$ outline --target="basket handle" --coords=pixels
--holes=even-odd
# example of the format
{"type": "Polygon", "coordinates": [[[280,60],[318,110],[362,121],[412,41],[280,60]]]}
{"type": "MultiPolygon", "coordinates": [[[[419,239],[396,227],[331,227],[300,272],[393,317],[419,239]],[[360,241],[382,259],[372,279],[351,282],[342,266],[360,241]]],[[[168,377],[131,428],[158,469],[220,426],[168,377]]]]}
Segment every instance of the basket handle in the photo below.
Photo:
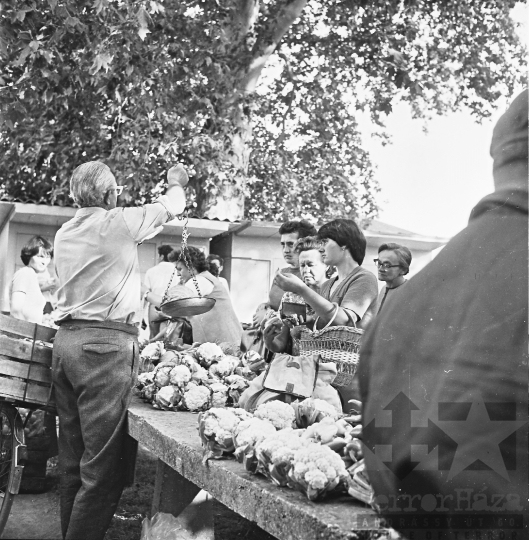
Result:
{"type": "Polygon", "coordinates": [[[318,329],[317,325],[320,318],[319,316],[315,319],[314,326],[313,325],[314,331],[320,331],[325,329],[329,327],[334,321],[338,313],[339,308],[338,304],[334,303],[333,304],[335,308],[333,313],[330,319],[326,325],[322,328],[318,329]]]}

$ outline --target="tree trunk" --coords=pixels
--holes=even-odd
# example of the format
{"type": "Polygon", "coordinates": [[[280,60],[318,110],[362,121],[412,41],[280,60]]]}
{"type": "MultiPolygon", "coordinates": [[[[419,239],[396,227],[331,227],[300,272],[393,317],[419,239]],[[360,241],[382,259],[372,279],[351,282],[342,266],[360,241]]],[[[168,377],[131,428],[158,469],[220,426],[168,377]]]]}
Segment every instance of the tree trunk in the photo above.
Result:
{"type": "Polygon", "coordinates": [[[230,139],[232,144],[227,148],[227,158],[233,166],[234,173],[233,178],[219,179],[219,193],[209,195],[206,204],[205,218],[238,221],[244,218],[244,192],[248,171],[252,130],[250,118],[244,111],[242,106],[238,106],[233,123],[233,134],[230,139]]]}
{"type": "MultiPolygon", "coordinates": [[[[228,32],[242,47],[252,47],[253,57],[240,79],[236,92],[246,96],[250,95],[254,92],[263,69],[271,55],[275,52],[282,38],[302,12],[309,0],[299,0],[285,1],[283,8],[278,13],[275,24],[271,25],[269,33],[256,37],[253,33],[254,25],[259,13],[259,2],[255,0],[238,0],[239,8],[228,32]]],[[[204,214],[206,218],[236,221],[244,218],[244,197],[250,157],[250,145],[252,138],[252,127],[249,107],[239,102],[233,118],[233,127],[230,146],[226,150],[226,158],[232,163],[234,172],[231,178],[219,179],[220,186],[217,193],[208,197],[204,214]]]]}

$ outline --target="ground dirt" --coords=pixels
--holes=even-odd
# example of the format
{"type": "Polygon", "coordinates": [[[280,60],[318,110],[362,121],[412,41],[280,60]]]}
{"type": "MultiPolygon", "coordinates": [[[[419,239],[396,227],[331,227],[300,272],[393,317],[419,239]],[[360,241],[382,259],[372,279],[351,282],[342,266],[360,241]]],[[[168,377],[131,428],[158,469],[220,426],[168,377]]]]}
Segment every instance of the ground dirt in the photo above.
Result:
{"type": "MultiPolygon", "coordinates": [[[[12,509],[4,532],[0,538],[4,540],[62,540],[60,524],[58,485],[56,460],[48,461],[46,492],[39,494],[20,494],[15,497],[12,509]]],[[[143,520],[150,517],[157,458],[140,446],[137,460],[134,484],[124,490],[119,506],[104,540],[140,540],[143,520]]],[[[274,538],[258,527],[230,511],[219,503],[215,501],[214,508],[215,540],[274,540],[274,538]]]]}

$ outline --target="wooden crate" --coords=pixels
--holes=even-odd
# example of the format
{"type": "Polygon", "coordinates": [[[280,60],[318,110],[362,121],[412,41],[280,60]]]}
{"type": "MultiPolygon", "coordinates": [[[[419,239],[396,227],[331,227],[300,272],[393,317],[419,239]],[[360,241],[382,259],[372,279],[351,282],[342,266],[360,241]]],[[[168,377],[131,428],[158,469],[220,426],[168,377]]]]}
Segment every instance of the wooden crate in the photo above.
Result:
{"type": "Polygon", "coordinates": [[[4,315],[0,315],[0,397],[21,406],[39,406],[53,408],[55,405],[51,394],[52,376],[52,349],[51,342],[56,333],[55,329],[20,320],[4,315]]]}

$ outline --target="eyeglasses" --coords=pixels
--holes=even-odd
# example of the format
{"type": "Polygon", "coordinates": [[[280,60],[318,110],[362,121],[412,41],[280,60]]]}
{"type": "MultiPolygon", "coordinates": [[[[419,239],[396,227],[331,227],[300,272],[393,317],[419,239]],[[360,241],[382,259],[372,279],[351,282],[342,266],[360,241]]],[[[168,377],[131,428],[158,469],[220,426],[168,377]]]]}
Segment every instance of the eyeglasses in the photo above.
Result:
{"type": "Polygon", "coordinates": [[[400,265],[392,265],[386,262],[380,262],[380,260],[378,259],[374,259],[374,261],[375,263],[378,268],[382,268],[385,270],[395,267],[400,267],[400,265]]]}

